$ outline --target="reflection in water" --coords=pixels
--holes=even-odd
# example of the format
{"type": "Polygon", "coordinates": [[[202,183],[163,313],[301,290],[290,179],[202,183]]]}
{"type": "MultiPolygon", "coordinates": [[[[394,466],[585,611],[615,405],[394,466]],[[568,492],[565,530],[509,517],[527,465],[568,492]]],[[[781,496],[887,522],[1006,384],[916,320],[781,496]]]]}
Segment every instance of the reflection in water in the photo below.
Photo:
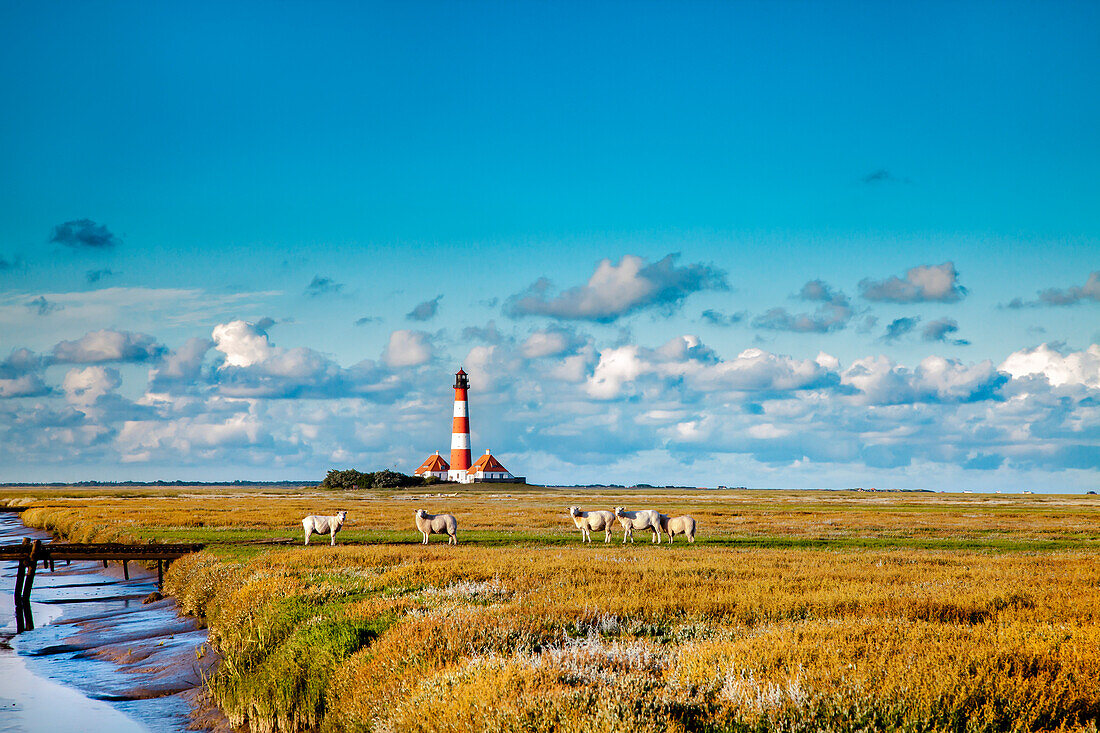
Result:
{"type": "MultiPolygon", "coordinates": [[[[143,606],[142,599],[156,588],[156,576],[140,577],[132,572],[129,582],[106,574],[99,563],[73,562],[69,567],[58,563],[54,571],[38,569],[29,606],[36,628],[19,633],[14,601],[17,562],[4,563],[0,593],[0,732],[61,731],[113,732],[149,731],[171,733],[187,730],[189,706],[176,693],[199,684],[203,672],[195,650],[207,638],[191,619],[177,618],[172,600],[143,606]]],[[[18,542],[24,536],[48,538],[46,534],[25,528],[16,515],[0,512],[0,543],[18,542]]]]}

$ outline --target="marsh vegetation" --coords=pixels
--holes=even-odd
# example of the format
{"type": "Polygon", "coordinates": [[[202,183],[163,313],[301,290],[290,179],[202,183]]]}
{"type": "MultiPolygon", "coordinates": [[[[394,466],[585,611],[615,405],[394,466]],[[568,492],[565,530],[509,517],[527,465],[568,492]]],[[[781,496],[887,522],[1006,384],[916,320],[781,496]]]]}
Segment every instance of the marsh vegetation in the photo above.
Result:
{"type": "Polygon", "coordinates": [[[1095,730],[1100,711],[1100,508],[1093,497],[874,494],[820,492],[546,491],[449,487],[445,496],[422,489],[381,493],[165,491],[127,497],[74,491],[39,496],[24,521],[77,539],[182,540],[207,542],[208,550],[173,563],[165,582],[184,610],[204,619],[221,662],[209,692],[233,723],[258,731],[661,730],[1095,730]],[[696,544],[584,545],[566,510],[572,503],[589,510],[622,506],[693,515],[700,525],[696,544]],[[303,514],[348,510],[339,546],[292,547],[303,514]],[[453,512],[463,525],[463,544],[419,546],[412,509],[453,512]]]}

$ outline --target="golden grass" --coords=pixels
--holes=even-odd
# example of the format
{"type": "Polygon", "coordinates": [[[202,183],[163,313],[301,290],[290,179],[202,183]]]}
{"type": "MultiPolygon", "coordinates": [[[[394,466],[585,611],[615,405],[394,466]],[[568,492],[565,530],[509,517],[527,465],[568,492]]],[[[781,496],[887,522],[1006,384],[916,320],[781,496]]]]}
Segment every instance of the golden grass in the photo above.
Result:
{"type": "Polygon", "coordinates": [[[823,539],[904,537],[913,539],[928,538],[1100,541],[1100,501],[1090,496],[962,495],[956,494],[757,491],[609,491],[452,489],[440,491],[338,492],[315,490],[264,494],[208,489],[198,492],[173,489],[133,498],[106,494],[102,490],[69,496],[43,496],[33,502],[22,492],[0,492],[0,499],[50,508],[52,517],[76,509],[82,522],[96,522],[111,529],[184,530],[200,528],[268,530],[283,536],[297,536],[302,515],[343,509],[350,512],[345,536],[398,531],[413,534],[412,513],[417,506],[456,514],[462,531],[537,531],[552,537],[577,534],[565,512],[574,503],[586,509],[655,506],[672,515],[691,514],[699,521],[700,535],[712,538],[790,537],[823,539]]]}
{"type": "Polygon", "coordinates": [[[567,492],[496,494],[482,490],[446,497],[321,494],[51,498],[24,512],[28,522],[83,539],[214,537],[252,530],[262,537],[296,536],[297,521],[306,513],[344,508],[351,512],[346,545],[242,550],[231,541],[174,563],[165,580],[185,611],[204,617],[222,662],[210,690],[231,720],[254,730],[464,731],[911,730],[915,731],[1094,730],[1100,717],[1100,560],[1095,551],[1100,512],[1086,497],[989,497],[918,495],[801,494],[793,492],[618,492],[577,498],[567,492]],[[694,546],[618,545],[581,546],[564,508],[573,503],[589,506],[653,506],[698,518],[701,538],[694,546]],[[913,548],[723,546],[721,542],[748,538],[1004,540],[1014,551],[913,548]],[[415,506],[454,511],[467,538],[458,547],[418,546],[411,513],[415,506]],[[500,524],[522,526],[517,542],[500,546],[500,524]],[[1028,550],[1030,541],[1064,542],[1074,549],[1028,550]]]}

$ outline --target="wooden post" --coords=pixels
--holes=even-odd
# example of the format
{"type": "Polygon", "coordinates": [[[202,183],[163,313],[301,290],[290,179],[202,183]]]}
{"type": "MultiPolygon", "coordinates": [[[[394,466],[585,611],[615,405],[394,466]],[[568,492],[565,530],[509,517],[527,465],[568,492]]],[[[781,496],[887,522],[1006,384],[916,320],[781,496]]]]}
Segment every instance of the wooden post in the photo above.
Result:
{"type": "Polygon", "coordinates": [[[24,604],[28,604],[38,563],[37,560],[41,550],[41,541],[36,539],[32,544],[29,563],[23,589],[23,598],[24,604]]]}
{"type": "Polygon", "coordinates": [[[30,606],[30,595],[33,587],[33,583],[41,550],[41,541],[36,539],[32,545],[25,579],[23,587],[22,607],[26,618],[25,626],[29,631],[34,629],[33,617],[30,606]]]}
{"type": "Polygon", "coordinates": [[[20,559],[18,566],[17,582],[15,588],[14,609],[16,617],[17,627],[17,633],[22,633],[25,629],[25,620],[23,612],[22,600],[21,595],[25,572],[24,561],[20,559]]]}
{"type": "Polygon", "coordinates": [[[22,604],[20,608],[22,619],[22,629],[23,631],[35,629],[32,610],[29,602],[22,604]]]}
{"type": "Polygon", "coordinates": [[[17,626],[17,633],[20,633],[26,629],[24,609],[23,608],[23,587],[25,583],[26,570],[30,555],[30,538],[24,537],[21,544],[21,549],[27,553],[27,559],[19,558],[18,563],[17,578],[14,593],[14,608],[16,616],[17,626]]]}
{"type": "Polygon", "coordinates": [[[25,572],[25,567],[24,560],[20,559],[18,562],[17,578],[14,592],[16,609],[18,611],[22,602],[22,590],[24,582],[25,572]]]}
{"type": "Polygon", "coordinates": [[[55,572],[55,563],[52,557],[49,561],[49,568],[51,572],[55,572]]]}
{"type": "Polygon", "coordinates": [[[108,567],[108,561],[106,560],[102,560],[104,569],[107,569],[108,567]]]}
{"type": "Polygon", "coordinates": [[[158,560],[158,590],[163,590],[163,560],[158,560]]]}
{"type": "Polygon", "coordinates": [[[128,570],[128,561],[123,559],[122,564],[124,575],[124,579],[128,581],[130,578],[128,570]]]}

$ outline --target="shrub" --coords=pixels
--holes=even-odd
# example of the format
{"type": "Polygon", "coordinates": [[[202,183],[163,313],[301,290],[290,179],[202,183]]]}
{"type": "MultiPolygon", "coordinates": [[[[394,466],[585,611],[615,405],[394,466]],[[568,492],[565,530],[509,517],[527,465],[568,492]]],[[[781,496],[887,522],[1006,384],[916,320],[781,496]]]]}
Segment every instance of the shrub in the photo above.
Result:
{"type": "Polygon", "coordinates": [[[348,490],[378,488],[383,489],[425,485],[426,481],[423,478],[389,470],[384,470],[373,473],[364,473],[354,469],[339,470],[331,469],[321,484],[323,488],[348,490]]]}

